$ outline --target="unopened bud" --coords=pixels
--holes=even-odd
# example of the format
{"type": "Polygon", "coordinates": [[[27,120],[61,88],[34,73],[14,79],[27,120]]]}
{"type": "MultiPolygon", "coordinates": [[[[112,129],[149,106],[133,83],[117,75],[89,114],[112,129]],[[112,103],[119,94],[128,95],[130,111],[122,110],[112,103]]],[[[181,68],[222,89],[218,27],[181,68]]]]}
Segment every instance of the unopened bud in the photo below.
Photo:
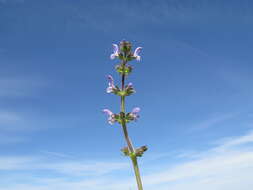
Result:
{"type": "Polygon", "coordinates": [[[120,42],[120,51],[122,52],[127,56],[131,54],[131,50],[132,46],[130,42],[124,40],[120,42]]]}
{"type": "Polygon", "coordinates": [[[123,147],[121,150],[125,156],[129,156],[130,155],[128,147],[123,147]]]}
{"type": "Polygon", "coordinates": [[[147,149],[147,146],[141,146],[141,147],[136,149],[135,152],[136,156],[141,157],[146,150],[147,152],[148,147],[147,149]]]}

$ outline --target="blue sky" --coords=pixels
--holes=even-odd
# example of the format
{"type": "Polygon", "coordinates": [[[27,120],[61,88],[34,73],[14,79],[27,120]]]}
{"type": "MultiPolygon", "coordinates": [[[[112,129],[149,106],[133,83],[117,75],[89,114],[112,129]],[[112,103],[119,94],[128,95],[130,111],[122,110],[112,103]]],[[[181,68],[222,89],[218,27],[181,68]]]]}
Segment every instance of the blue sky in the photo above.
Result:
{"type": "Polygon", "coordinates": [[[227,190],[250,190],[253,184],[251,177],[253,170],[253,89],[252,85],[253,77],[252,55],[253,43],[253,2],[249,0],[149,0],[111,1],[95,0],[91,1],[79,0],[0,0],[0,180],[0,190],[53,190],[57,189],[122,190],[136,189],[133,172],[128,159],[120,154],[120,150],[125,144],[120,126],[116,124],[111,126],[106,122],[107,118],[100,111],[106,107],[115,112],[119,112],[119,98],[105,91],[107,86],[106,75],[112,74],[117,83],[119,78],[113,69],[117,61],[109,59],[112,49],[112,43],[117,43],[123,39],[131,41],[134,47],[144,47],[141,53],[142,59],[141,63],[133,62],[134,70],[128,81],[133,83],[137,93],[127,99],[127,111],[137,106],[141,108],[140,118],[138,122],[129,124],[129,132],[135,146],[148,145],[149,149],[139,161],[145,189],[174,190],[212,189],[227,190]]]}

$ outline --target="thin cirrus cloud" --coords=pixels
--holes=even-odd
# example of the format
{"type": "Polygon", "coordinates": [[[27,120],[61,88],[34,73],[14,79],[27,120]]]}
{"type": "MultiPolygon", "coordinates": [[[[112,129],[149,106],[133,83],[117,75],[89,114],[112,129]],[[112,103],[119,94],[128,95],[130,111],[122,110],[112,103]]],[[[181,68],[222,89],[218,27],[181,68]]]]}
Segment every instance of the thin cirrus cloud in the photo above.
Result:
{"type": "MultiPolygon", "coordinates": [[[[227,18],[234,17],[238,19],[246,20],[245,14],[252,18],[252,13],[250,9],[246,3],[242,10],[238,11],[237,7],[233,3],[227,4],[224,7],[224,2],[214,3],[210,0],[202,1],[200,2],[179,0],[175,1],[159,0],[161,1],[115,1],[113,6],[107,2],[98,4],[94,1],[95,6],[85,7],[79,7],[73,11],[74,18],[82,23],[88,24],[98,29],[106,31],[107,30],[113,30],[116,21],[120,24],[125,22],[121,20],[131,20],[133,25],[127,25],[128,28],[134,26],[138,23],[142,24],[147,22],[152,23],[159,24],[167,22],[177,22],[178,24],[191,22],[194,25],[196,21],[201,22],[206,22],[206,19],[211,20],[217,20],[221,21],[227,18]],[[94,16],[94,11],[103,12],[109,12],[106,10],[110,10],[110,11],[105,18],[102,14],[95,14],[94,16]],[[122,17],[116,17],[119,13],[122,17]],[[126,11],[120,11],[122,10],[128,10],[126,11]]],[[[124,27],[124,24],[121,26],[124,27]]]]}
{"type": "Polygon", "coordinates": [[[17,143],[26,142],[27,140],[26,138],[22,137],[18,136],[20,135],[15,135],[11,134],[1,133],[0,136],[0,145],[13,144],[17,143]]]}
{"type": "MultiPolygon", "coordinates": [[[[155,188],[163,190],[181,190],[185,189],[192,190],[204,189],[209,190],[215,189],[224,190],[236,190],[240,189],[247,190],[251,190],[253,183],[251,177],[253,170],[253,130],[244,135],[223,139],[217,144],[211,148],[206,150],[192,153],[188,156],[185,154],[183,162],[176,162],[159,165],[160,170],[150,173],[146,172],[152,170],[154,161],[142,163],[145,189],[150,190],[155,188]]],[[[88,188],[91,190],[117,190],[115,189],[129,190],[129,188],[135,189],[135,183],[132,176],[129,175],[123,178],[119,178],[117,172],[121,171],[130,172],[128,169],[129,165],[125,162],[99,161],[88,162],[80,159],[75,161],[66,159],[63,161],[57,161],[53,162],[42,157],[26,157],[22,156],[12,157],[1,156],[0,161],[0,171],[7,171],[13,175],[21,171],[26,173],[26,178],[33,179],[26,183],[17,183],[14,176],[12,180],[10,175],[6,176],[2,176],[2,180],[13,181],[11,185],[5,186],[0,184],[0,189],[15,190],[35,189],[48,190],[59,189],[66,190],[70,188],[77,190],[88,188]],[[47,176],[39,176],[35,174],[42,170],[47,171],[47,176]],[[48,178],[48,174],[53,174],[49,172],[61,174],[48,178]]],[[[20,176],[16,175],[17,179],[20,179],[20,176]]]]}
{"type": "Polygon", "coordinates": [[[29,120],[27,115],[20,113],[8,111],[0,110],[0,132],[12,132],[10,133],[24,131],[30,130],[28,131],[34,130],[34,126],[33,128],[29,122],[28,122],[29,120]]]}
{"type": "Polygon", "coordinates": [[[219,113],[214,114],[211,116],[210,117],[210,118],[205,120],[198,123],[193,124],[193,127],[189,130],[205,129],[211,127],[212,127],[218,124],[226,121],[237,117],[240,113],[238,112],[230,112],[232,113],[217,114],[219,113]]]}
{"type": "MultiPolygon", "coordinates": [[[[23,113],[14,109],[8,110],[2,108],[0,111],[0,144],[10,144],[24,142],[29,140],[22,135],[20,135],[20,132],[29,131],[33,131],[39,129],[34,124],[34,118],[33,118],[25,113],[23,113]]],[[[40,96],[40,92],[43,90],[46,85],[45,81],[41,79],[28,77],[0,77],[0,98],[1,102],[6,103],[9,101],[12,101],[12,99],[16,99],[28,97],[36,97],[40,96]]],[[[18,106],[18,104],[15,105],[18,106]]]]}
{"type": "Polygon", "coordinates": [[[18,133],[22,131],[26,131],[31,129],[31,128],[26,121],[25,123],[24,117],[14,112],[0,110],[0,145],[13,144],[27,141],[27,139],[22,136],[21,137],[18,133]]]}
{"type": "Polygon", "coordinates": [[[4,98],[5,97],[9,98],[14,97],[21,97],[32,96],[37,94],[41,88],[45,86],[45,82],[41,80],[31,78],[15,77],[13,78],[0,78],[0,90],[1,88],[0,94],[0,98],[4,98]]]}
{"type": "Polygon", "coordinates": [[[40,151],[44,154],[40,156],[0,156],[0,170],[5,171],[21,171],[19,170],[26,171],[37,171],[42,170],[53,171],[57,173],[60,173],[68,175],[86,175],[84,176],[93,175],[101,175],[107,173],[111,173],[109,172],[117,170],[126,169],[130,164],[120,162],[116,162],[106,161],[108,162],[98,161],[94,162],[94,161],[82,159],[77,159],[69,155],[62,153],[47,151],[40,151]],[[51,157],[54,156],[54,159],[51,157]]]}
{"type": "Polygon", "coordinates": [[[4,3],[2,4],[9,3],[23,3],[26,1],[24,0],[0,0],[0,3],[4,3]]]}
{"type": "Polygon", "coordinates": [[[18,114],[11,112],[4,111],[0,111],[0,124],[10,124],[18,122],[22,119],[21,118],[18,114]]]}
{"type": "Polygon", "coordinates": [[[225,140],[219,145],[208,150],[188,155],[191,160],[190,161],[170,167],[161,172],[149,175],[144,178],[145,182],[151,186],[162,187],[158,189],[167,189],[180,190],[186,189],[190,190],[203,189],[209,190],[214,189],[229,190],[235,190],[239,189],[250,190],[253,183],[249,177],[253,170],[253,130],[247,134],[243,136],[231,138],[229,140],[225,140]],[[239,188],[241,184],[243,184],[243,188],[239,188]]]}

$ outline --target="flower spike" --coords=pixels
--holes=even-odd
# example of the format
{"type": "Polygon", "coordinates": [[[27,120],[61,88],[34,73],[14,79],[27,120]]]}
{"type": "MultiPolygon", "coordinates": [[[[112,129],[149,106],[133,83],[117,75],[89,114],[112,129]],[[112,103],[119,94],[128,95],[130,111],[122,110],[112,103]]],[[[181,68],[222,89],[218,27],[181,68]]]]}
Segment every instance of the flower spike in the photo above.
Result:
{"type": "Polygon", "coordinates": [[[140,61],[141,59],[140,55],[139,57],[140,50],[141,52],[142,47],[137,47],[134,52],[133,57],[136,58],[137,61],[140,61]]]}
{"type": "Polygon", "coordinates": [[[138,190],[143,190],[142,185],[141,178],[138,166],[137,157],[141,157],[147,149],[146,145],[136,149],[133,145],[127,131],[127,124],[134,121],[137,121],[139,117],[140,108],[136,107],[130,112],[126,112],[125,100],[127,96],[129,96],[136,92],[132,83],[126,83],[126,79],[133,70],[132,66],[128,65],[129,61],[135,60],[140,61],[141,59],[140,53],[143,47],[138,47],[132,52],[132,46],[131,42],[123,40],[118,44],[112,44],[113,48],[113,52],[110,55],[110,59],[116,59],[120,61],[115,67],[116,70],[119,74],[121,78],[121,85],[119,86],[114,83],[114,78],[110,75],[106,75],[109,83],[105,92],[114,94],[120,97],[120,113],[114,113],[108,109],[103,109],[103,113],[107,114],[107,119],[108,123],[112,125],[112,124],[117,123],[121,125],[122,127],[127,146],[120,150],[126,155],[130,157],[132,161],[138,188],[138,190]]]}
{"type": "Polygon", "coordinates": [[[119,48],[117,44],[112,44],[113,46],[113,52],[110,56],[111,59],[116,59],[114,58],[119,56],[119,48]]]}

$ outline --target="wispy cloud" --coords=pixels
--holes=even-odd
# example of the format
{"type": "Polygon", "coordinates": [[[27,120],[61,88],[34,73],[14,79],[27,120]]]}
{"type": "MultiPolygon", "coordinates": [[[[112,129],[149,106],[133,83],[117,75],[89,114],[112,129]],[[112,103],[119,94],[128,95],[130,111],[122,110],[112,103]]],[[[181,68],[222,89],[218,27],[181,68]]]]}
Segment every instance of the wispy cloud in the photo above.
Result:
{"type": "Polygon", "coordinates": [[[217,151],[226,151],[227,149],[239,147],[242,145],[248,145],[249,143],[253,143],[253,131],[250,131],[249,133],[243,136],[239,137],[234,137],[226,138],[220,141],[223,141],[221,142],[217,142],[215,143],[219,143],[222,144],[214,149],[217,151]]]}
{"type": "Polygon", "coordinates": [[[41,153],[42,153],[48,156],[48,157],[52,157],[65,158],[72,158],[74,157],[67,154],[57,152],[47,151],[43,150],[45,151],[41,151],[41,153]]]}
{"type": "Polygon", "coordinates": [[[253,133],[251,132],[243,136],[231,138],[225,140],[221,140],[219,145],[210,149],[200,152],[196,152],[188,156],[192,160],[175,166],[167,165],[168,169],[159,172],[151,175],[145,176],[144,181],[151,186],[155,185],[164,189],[170,189],[177,190],[186,189],[190,190],[197,189],[224,189],[237,190],[241,183],[245,185],[244,190],[250,189],[251,185],[253,184],[249,177],[253,170],[253,133]]]}
{"type": "Polygon", "coordinates": [[[8,111],[0,110],[0,144],[12,144],[24,142],[29,141],[29,136],[28,138],[27,133],[33,132],[37,132],[39,130],[46,130],[47,128],[42,125],[38,126],[36,119],[33,115],[29,115],[29,114],[12,111],[8,111]]]}
{"type": "Polygon", "coordinates": [[[0,125],[4,124],[8,124],[15,123],[21,120],[20,116],[17,114],[12,112],[0,111],[0,125]]]}
{"type": "Polygon", "coordinates": [[[0,132],[3,133],[13,133],[23,131],[32,131],[38,129],[37,127],[36,129],[32,123],[30,116],[27,115],[22,113],[7,111],[0,110],[0,132]]]}
{"type": "Polygon", "coordinates": [[[208,119],[192,124],[192,128],[190,130],[204,129],[207,128],[216,126],[221,123],[225,121],[230,120],[234,118],[240,114],[239,112],[234,112],[232,113],[227,113],[221,114],[215,113],[217,114],[212,114],[208,119]]]}
{"type": "MultiPolygon", "coordinates": [[[[251,178],[253,170],[253,132],[252,131],[242,136],[222,139],[213,147],[204,151],[194,151],[188,156],[184,156],[190,158],[182,163],[167,163],[159,164],[159,159],[155,162],[157,166],[156,172],[149,174],[144,174],[143,182],[144,180],[145,189],[150,190],[155,188],[162,190],[181,190],[186,189],[190,190],[203,189],[210,190],[214,189],[227,190],[227,189],[234,190],[242,189],[245,190],[251,190],[253,183],[251,178]]],[[[0,159],[0,170],[12,172],[25,171],[29,171],[28,178],[33,180],[29,183],[16,183],[6,186],[0,185],[0,189],[15,190],[33,189],[46,190],[60,189],[64,190],[71,189],[79,190],[83,189],[98,190],[117,190],[115,189],[129,190],[129,187],[135,188],[135,184],[133,176],[127,176],[123,178],[117,175],[117,171],[123,170],[127,171],[130,166],[127,163],[106,161],[102,162],[79,160],[73,161],[56,161],[48,160],[42,157],[6,157],[2,156],[0,159]],[[62,174],[64,176],[49,178],[45,176],[36,177],[35,173],[43,170],[54,172],[62,174]]],[[[144,163],[145,172],[156,166],[154,164],[144,163]]],[[[10,178],[10,175],[4,178],[10,178]]],[[[18,181],[16,178],[12,181],[18,181]]]]}
{"type": "Polygon", "coordinates": [[[14,112],[0,110],[0,144],[4,145],[9,144],[24,142],[26,141],[26,138],[23,137],[18,135],[18,132],[23,131],[29,129],[29,127],[28,126],[24,124],[24,118],[20,115],[14,112]]]}
{"type": "Polygon", "coordinates": [[[4,145],[9,144],[17,143],[26,142],[27,140],[26,138],[16,135],[8,133],[5,133],[1,132],[0,137],[0,144],[4,145]]]}
{"type": "Polygon", "coordinates": [[[192,25],[197,26],[196,23],[206,23],[206,19],[210,21],[215,20],[215,23],[224,21],[228,18],[235,17],[241,19],[246,19],[245,15],[250,18],[253,16],[250,7],[247,6],[247,3],[241,3],[244,4],[243,9],[238,10],[236,6],[232,3],[228,3],[223,1],[216,3],[210,0],[200,1],[187,1],[181,0],[173,1],[163,0],[155,1],[151,0],[149,1],[114,1],[113,3],[109,4],[106,2],[95,3],[89,6],[88,9],[83,7],[75,8],[76,12],[75,10],[74,16],[75,20],[93,27],[104,31],[111,30],[115,27],[115,23],[122,24],[121,27],[125,27],[124,22],[125,20],[132,21],[132,25],[127,25],[128,29],[144,23],[155,24],[160,24],[169,23],[173,24],[192,23],[192,25]],[[96,13],[101,13],[106,12],[108,13],[106,17],[102,14],[93,14],[96,13]],[[121,11],[126,10],[128,11],[121,11]]]}
{"type": "Polygon", "coordinates": [[[51,160],[45,157],[25,156],[0,156],[0,170],[11,171],[25,170],[28,171],[50,171],[62,174],[70,175],[75,176],[93,176],[102,175],[113,171],[125,169],[130,165],[120,162],[108,162],[80,160],[69,161],[55,160],[53,159],[51,160]]]}
{"type": "Polygon", "coordinates": [[[15,77],[17,78],[0,78],[0,89],[1,89],[0,93],[0,97],[9,97],[7,98],[14,97],[21,97],[35,95],[39,90],[40,89],[45,86],[45,82],[41,80],[30,78],[20,78],[15,77]]]}
{"type": "Polygon", "coordinates": [[[23,3],[26,1],[24,0],[0,0],[0,3],[4,3],[2,4],[7,3],[23,3]]]}

